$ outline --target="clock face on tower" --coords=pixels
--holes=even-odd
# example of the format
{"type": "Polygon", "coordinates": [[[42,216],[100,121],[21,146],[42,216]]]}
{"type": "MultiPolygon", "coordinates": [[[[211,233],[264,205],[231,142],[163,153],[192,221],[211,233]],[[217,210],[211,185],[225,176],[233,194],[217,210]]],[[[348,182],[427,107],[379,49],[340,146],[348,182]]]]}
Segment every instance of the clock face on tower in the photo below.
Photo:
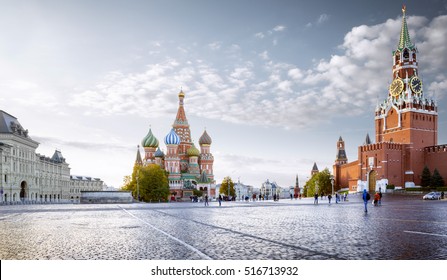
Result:
{"type": "Polygon", "coordinates": [[[422,81],[416,76],[412,78],[410,82],[410,86],[414,93],[419,94],[422,92],[422,81]]]}
{"type": "Polygon", "coordinates": [[[402,91],[404,87],[404,84],[402,80],[398,78],[391,83],[391,84],[389,88],[389,92],[393,97],[397,97],[402,91]]]}

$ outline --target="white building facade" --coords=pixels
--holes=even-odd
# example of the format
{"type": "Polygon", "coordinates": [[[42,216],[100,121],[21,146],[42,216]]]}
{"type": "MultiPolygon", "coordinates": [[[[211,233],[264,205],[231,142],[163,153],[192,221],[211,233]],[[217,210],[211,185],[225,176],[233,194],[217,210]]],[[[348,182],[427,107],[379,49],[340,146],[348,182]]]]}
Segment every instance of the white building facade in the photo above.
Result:
{"type": "MultiPolygon", "coordinates": [[[[77,186],[78,180],[71,179],[69,165],[62,155],[60,151],[56,150],[51,158],[35,153],[39,143],[31,139],[28,134],[28,130],[24,129],[15,117],[1,110],[0,112],[0,204],[7,204],[34,203],[59,203],[71,201],[73,186],[77,186]]],[[[97,190],[100,184],[102,189],[103,182],[96,178],[94,183],[85,185],[85,190],[97,190]]]]}

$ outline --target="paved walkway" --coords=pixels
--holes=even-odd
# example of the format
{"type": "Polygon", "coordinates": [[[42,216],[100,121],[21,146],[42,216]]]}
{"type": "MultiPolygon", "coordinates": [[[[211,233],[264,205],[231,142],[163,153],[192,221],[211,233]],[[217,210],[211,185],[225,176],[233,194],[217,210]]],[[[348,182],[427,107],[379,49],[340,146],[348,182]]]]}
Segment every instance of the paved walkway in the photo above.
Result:
{"type": "Polygon", "coordinates": [[[285,259],[289,260],[300,259],[447,259],[447,201],[423,201],[418,197],[385,195],[382,207],[369,206],[369,212],[365,214],[360,196],[352,195],[347,202],[329,205],[327,199],[320,200],[319,205],[313,205],[313,199],[245,202],[224,202],[220,208],[217,202],[211,202],[209,208],[200,203],[180,203],[104,205],[17,205],[0,207],[0,259],[212,259],[285,259]]]}

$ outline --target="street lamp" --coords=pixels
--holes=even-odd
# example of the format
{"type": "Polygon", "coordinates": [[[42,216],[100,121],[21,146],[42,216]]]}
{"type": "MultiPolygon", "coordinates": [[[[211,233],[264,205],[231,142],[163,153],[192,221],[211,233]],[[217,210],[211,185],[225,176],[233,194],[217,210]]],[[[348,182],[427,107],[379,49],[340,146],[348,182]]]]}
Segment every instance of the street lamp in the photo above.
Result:
{"type": "Polygon", "coordinates": [[[334,193],[334,179],[335,181],[334,176],[332,176],[330,177],[332,188],[332,194],[331,194],[333,197],[334,193]]]}
{"type": "Polygon", "coordinates": [[[230,199],[229,200],[230,197],[230,182],[229,181],[230,177],[228,175],[227,179],[228,191],[228,202],[230,199]]]}
{"type": "Polygon", "coordinates": [[[138,168],[137,173],[137,178],[136,176],[137,182],[137,200],[140,201],[139,185],[139,171],[140,171],[138,168]]]}

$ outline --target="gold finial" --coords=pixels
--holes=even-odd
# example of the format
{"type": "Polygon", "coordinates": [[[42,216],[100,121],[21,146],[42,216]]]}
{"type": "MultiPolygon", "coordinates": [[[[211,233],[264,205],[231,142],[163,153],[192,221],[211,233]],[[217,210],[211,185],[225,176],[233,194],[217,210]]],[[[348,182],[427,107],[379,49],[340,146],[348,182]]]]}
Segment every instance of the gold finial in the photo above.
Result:
{"type": "Polygon", "coordinates": [[[403,5],[402,8],[403,15],[404,14],[406,13],[406,5],[403,5]]]}

